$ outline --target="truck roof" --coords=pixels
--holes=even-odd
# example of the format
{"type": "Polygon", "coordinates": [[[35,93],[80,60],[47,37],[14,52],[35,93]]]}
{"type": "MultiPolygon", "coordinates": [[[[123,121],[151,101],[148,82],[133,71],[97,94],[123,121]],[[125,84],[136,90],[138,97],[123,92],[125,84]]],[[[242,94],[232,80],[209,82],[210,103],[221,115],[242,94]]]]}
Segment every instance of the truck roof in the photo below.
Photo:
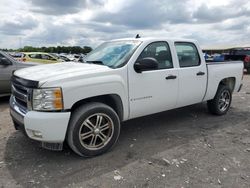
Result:
{"type": "Polygon", "coordinates": [[[162,41],[160,40],[164,41],[175,42],[177,41],[188,42],[196,43],[198,41],[193,39],[176,38],[171,38],[157,37],[143,37],[139,38],[125,38],[110,40],[113,41],[134,40],[145,42],[162,41]]]}

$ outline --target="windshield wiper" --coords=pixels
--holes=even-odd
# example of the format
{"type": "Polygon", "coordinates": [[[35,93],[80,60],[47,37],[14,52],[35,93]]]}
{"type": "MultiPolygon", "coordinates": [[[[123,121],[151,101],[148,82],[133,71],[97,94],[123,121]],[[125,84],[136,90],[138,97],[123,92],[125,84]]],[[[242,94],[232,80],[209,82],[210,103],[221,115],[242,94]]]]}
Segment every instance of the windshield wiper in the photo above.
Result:
{"type": "Polygon", "coordinates": [[[100,65],[104,65],[102,61],[85,61],[88,63],[96,64],[100,65]]]}

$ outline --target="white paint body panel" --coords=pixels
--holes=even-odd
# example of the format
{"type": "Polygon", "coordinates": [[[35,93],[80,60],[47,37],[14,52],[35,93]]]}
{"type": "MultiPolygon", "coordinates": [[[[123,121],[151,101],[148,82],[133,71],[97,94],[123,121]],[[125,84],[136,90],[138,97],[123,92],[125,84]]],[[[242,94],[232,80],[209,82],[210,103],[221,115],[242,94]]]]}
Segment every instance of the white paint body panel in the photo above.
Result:
{"type": "Polygon", "coordinates": [[[25,129],[28,136],[32,139],[45,142],[56,143],[61,143],[64,141],[67,129],[70,116],[70,112],[52,112],[54,113],[48,112],[40,112],[30,111],[25,115],[24,119],[25,129]],[[42,137],[40,138],[33,135],[32,131],[39,131],[42,135],[42,137]]]}
{"type": "Polygon", "coordinates": [[[208,72],[208,84],[206,94],[203,100],[206,101],[214,98],[215,95],[219,84],[222,79],[231,77],[235,78],[235,83],[234,92],[239,90],[241,83],[242,85],[242,80],[243,68],[244,66],[242,62],[238,61],[234,62],[236,63],[224,63],[216,62],[212,64],[208,64],[207,66],[208,72]]]}
{"type": "MultiPolygon", "coordinates": [[[[150,40],[146,41],[142,44],[140,46],[137,50],[133,55],[127,65],[128,69],[128,80],[129,94],[130,114],[129,119],[134,118],[151,114],[167,110],[175,108],[176,106],[178,91],[178,68],[174,64],[174,68],[170,69],[163,69],[159,70],[147,71],[140,73],[136,73],[134,69],[134,64],[140,54],[147,45],[153,42],[162,41],[167,42],[172,49],[172,45],[171,41],[163,40],[161,39],[157,40],[153,39],[155,40],[150,40]],[[177,79],[173,80],[166,80],[165,78],[170,75],[173,75],[177,76],[177,79]]],[[[176,60],[175,61],[173,57],[173,63],[175,64],[176,60]]],[[[175,56],[171,53],[172,57],[175,56]]]]}
{"type": "MultiPolygon", "coordinates": [[[[70,62],[32,67],[15,72],[15,75],[22,78],[39,81],[39,87],[43,88],[52,87],[61,87],[63,92],[64,108],[68,110],[77,102],[84,99],[92,97],[110,94],[114,94],[120,97],[123,107],[123,120],[126,120],[163,111],[173,109],[179,107],[193,104],[212,99],[215,95],[220,81],[226,78],[232,77],[236,79],[234,91],[240,87],[243,67],[243,63],[230,63],[206,64],[200,48],[196,41],[190,40],[173,40],[146,38],[144,39],[130,39],[133,40],[140,40],[142,43],[136,50],[125,66],[117,69],[113,69],[100,65],[86,64],[70,62]],[[170,69],[166,69],[136,73],[134,69],[134,63],[144,48],[149,44],[158,41],[166,41],[170,46],[174,68],[170,69]],[[196,67],[180,68],[174,44],[177,41],[193,42],[197,47],[201,60],[201,65],[196,67]],[[176,75],[178,79],[170,80],[164,79],[169,75],[176,75]],[[200,76],[195,75],[200,71],[206,72],[204,76],[200,76]]],[[[61,142],[64,140],[70,116],[70,112],[48,112],[44,113],[31,111],[26,114],[24,121],[26,131],[28,129],[41,131],[44,137],[41,141],[56,142],[61,142]]]]}

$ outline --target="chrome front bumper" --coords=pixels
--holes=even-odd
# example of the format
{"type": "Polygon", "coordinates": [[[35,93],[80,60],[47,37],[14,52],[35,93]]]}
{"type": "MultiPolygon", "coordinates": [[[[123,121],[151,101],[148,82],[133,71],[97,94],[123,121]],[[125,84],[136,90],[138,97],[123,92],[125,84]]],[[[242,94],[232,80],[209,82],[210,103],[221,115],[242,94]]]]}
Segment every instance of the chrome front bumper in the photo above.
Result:
{"type": "Polygon", "coordinates": [[[25,115],[27,112],[27,110],[22,108],[18,105],[17,104],[17,103],[12,95],[11,95],[9,103],[10,107],[10,114],[14,123],[14,125],[16,129],[19,129],[18,126],[24,127],[24,119],[25,115]]]}

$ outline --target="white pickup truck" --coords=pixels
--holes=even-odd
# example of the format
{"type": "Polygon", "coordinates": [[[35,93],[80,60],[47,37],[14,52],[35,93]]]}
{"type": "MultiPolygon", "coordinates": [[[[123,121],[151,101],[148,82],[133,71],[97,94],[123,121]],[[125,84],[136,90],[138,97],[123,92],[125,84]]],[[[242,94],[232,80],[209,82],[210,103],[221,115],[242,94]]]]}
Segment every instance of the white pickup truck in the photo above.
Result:
{"type": "Polygon", "coordinates": [[[243,65],[242,61],[216,62],[206,63],[199,46],[195,40],[171,40],[163,38],[131,38],[108,41],[102,44],[87,56],[84,63],[69,62],[32,67],[16,71],[12,78],[12,95],[10,101],[10,112],[16,129],[23,129],[29,138],[43,142],[42,146],[48,149],[61,150],[64,142],[67,142],[74,152],[82,156],[94,156],[105,152],[115,144],[119,136],[120,130],[120,122],[139,117],[189,105],[206,101],[210,112],[217,115],[225,114],[229,109],[234,91],[239,91],[242,85],[243,71],[243,65]]]}

